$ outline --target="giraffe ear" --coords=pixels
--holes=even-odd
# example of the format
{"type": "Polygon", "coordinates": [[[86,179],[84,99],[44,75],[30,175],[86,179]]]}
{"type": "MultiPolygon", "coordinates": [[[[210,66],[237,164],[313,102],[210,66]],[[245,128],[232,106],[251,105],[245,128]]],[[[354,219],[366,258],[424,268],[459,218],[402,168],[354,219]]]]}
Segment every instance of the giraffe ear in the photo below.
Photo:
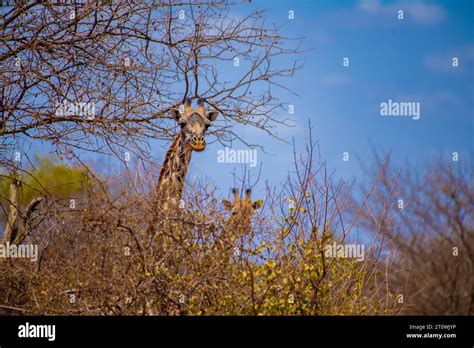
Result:
{"type": "Polygon", "coordinates": [[[228,200],[224,199],[222,202],[224,206],[225,209],[229,211],[233,210],[232,209],[232,203],[228,200]]]}
{"type": "Polygon", "coordinates": [[[214,110],[207,112],[207,117],[210,122],[216,121],[215,120],[217,117],[219,113],[218,111],[214,110]]]}
{"type": "Polygon", "coordinates": [[[172,108],[170,111],[172,116],[175,120],[179,122],[180,117],[181,119],[181,114],[179,110],[179,109],[176,108],[172,108]]]}
{"type": "Polygon", "coordinates": [[[256,210],[260,208],[263,204],[263,200],[258,200],[254,202],[253,203],[252,205],[254,210],[256,210]]]}

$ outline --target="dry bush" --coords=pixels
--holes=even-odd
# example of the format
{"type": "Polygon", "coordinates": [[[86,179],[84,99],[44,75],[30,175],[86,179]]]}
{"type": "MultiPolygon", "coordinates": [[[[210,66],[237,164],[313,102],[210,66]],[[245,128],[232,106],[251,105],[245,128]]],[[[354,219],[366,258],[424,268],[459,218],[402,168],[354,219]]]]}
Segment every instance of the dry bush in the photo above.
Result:
{"type": "Polygon", "coordinates": [[[99,179],[93,187],[84,191],[74,211],[59,199],[48,207],[43,206],[40,214],[43,221],[28,237],[26,243],[40,243],[41,256],[38,262],[6,260],[2,265],[0,305],[14,312],[32,314],[131,315],[136,314],[179,315],[306,315],[385,314],[397,312],[400,308],[393,300],[393,294],[387,291],[387,274],[393,270],[383,268],[379,244],[375,243],[367,250],[363,261],[347,258],[330,258],[325,253],[326,244],[348,242],[353,221],[345,221],[343,202],[346,188],[341,184],[334,185],[327,176],[325,166],[313,163],[313,144],[309,145],[308,152],[295,158],[295,172],[278,193],[268,187],[263,210],[255,215],[250,230],[246,231],[227,222],[229,217],[221,201],[210,185],[189,185],[183,209],[161,211],[152,190],[154,178],[145,179],[139,186],[125,174],[115,181],[99,179]]]}
{"type": "MultiPolygon", "coordinates": [[[[458,162],[441,160],[417,169],[406,167],[398,170],[388,156],[382,161],[376,154],[376,159],[382,169],[378,174],[379,178],[371,196],[364,204],[359,220],[361,226],[369,230],[379,228],[387,241],[387,246],[394,252],[397,271],[390,276],[390,286],[397,287],[397,292],[404,296],[404,313],[411,314],[438,315],[472,315],[474,311],[474,234],[474,188],[471,169],[462,167],[458,162]]],[[[356,206],[361,205],[358,200],[356,206]]]]}

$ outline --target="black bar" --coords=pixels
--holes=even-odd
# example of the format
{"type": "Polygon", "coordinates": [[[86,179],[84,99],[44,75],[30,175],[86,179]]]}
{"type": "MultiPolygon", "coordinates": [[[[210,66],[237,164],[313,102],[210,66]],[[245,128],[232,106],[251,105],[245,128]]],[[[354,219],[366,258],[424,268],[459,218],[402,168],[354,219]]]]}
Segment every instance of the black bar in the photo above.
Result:
{"type": "Polygon", "coordinates": [[[451,347],[458,346],[474,347],[474,317],[460,316],[372,316],[356,317],[350,316],[338,317],[168,317],[28,317],[0,317],[0,344],[2,348],[17,345],[31,345],[86,344],[125,344],[133,346],[147,344],[216,344],[220,345],[237,344],[255,344],[259,345],[282,344],[290,346],[309,344],[342,344],[346,345],[387,344],[409,344],[417,346],[433,346],[442,345],[451,347]],[[51,342],[46,338],[18,338],[19,326],[28,323],[32,325],[55,325],[55,340],[51,342]],[[456,337],[428,338],[407,338],[407,334],[431,334],[456,334],[456,337]]]}

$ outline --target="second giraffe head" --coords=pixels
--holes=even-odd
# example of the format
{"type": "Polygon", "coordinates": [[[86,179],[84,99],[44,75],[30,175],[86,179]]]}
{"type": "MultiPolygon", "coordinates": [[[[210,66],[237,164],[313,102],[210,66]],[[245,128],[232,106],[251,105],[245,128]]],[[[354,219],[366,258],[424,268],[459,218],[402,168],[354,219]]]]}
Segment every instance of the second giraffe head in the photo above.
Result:
{"type": "Polygon", "coordinates": [[[251,189],[247,189],[243,198],[240,197],[239,191],[237,188],[233,188],[232,191],[233,197],[233,201],[231,201],[224,199],[223,204],[225,209],[232,212],[232,216],[234,217],[238,216],[246,218],[251,218],[254,212],[262,206],[263,202],[262,200],[252,201],[251,196],[251,189]]]}
{"type": "Polygon", "coordinates": [[[204,105],[204,99],[200,98],[198,101],[198,105],[196,109],[191,108],[191,100],[188,98],[185,103],[183,113],[182,113],[176,108],[171,109],[172,115],[181,127],[181,131],[184,137],[185,142],[195,151],[203,151],[206,147],[205,135],[206,131],[211,124],[218,116],[219,112],[215,110],[213,110],[206,112],[204,105]]]}

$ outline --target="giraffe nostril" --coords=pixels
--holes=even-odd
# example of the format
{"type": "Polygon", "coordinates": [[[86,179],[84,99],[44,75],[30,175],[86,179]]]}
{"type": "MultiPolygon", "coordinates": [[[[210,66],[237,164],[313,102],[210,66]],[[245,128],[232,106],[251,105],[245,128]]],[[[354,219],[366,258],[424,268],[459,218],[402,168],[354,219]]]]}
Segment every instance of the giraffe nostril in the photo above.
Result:
{"type": "Polygon", "coordinates": [[[196,143],[200,143],[204,144],[205,142],[204,137],[202,136],[193,136],[193,142],[196,143]]]}

